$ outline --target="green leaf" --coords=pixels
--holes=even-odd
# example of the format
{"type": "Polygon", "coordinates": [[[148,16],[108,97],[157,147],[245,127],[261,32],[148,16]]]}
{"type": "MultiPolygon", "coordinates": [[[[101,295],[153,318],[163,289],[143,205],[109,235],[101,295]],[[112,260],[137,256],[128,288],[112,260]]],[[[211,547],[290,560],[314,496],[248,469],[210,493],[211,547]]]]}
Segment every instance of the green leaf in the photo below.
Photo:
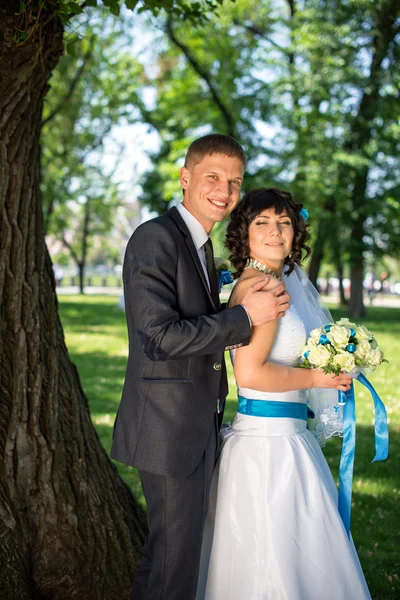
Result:
{"type": "Polygon", "coordinates": [[[64,12],[65,12],[76,15],[81,13],[84,11],[83,10],[82,6],[81,6],[75,2],[69,2],[62,8],[64,8],[64,12]]]}
{"type": "Polygon", "coordinates": [[[107,6],[110,10],[110,12],[116,16],[119,16],[120,12],[120,6],[118,0],[103,0],[104,5],[107,6]]]}
{"type": "Polygon", "coordinates": [[[134,10],[137,5],[139,0],[125,0],[126,7],[131,10],[134,10]]]}

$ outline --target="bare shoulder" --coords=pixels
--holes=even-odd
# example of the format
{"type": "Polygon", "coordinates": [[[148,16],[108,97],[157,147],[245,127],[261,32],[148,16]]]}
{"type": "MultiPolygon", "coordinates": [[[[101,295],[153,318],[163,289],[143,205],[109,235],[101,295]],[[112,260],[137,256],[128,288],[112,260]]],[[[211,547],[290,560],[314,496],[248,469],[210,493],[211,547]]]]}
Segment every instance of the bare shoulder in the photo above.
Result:
{"type": "MultiPolygon", "coordinates": [[[[233,290],[231,297],[229,301],[229,307],[232,307],[236,305],[241,303],[249,288],[253,285],[259,282],[266,280],[266,276],[255,272],[248,272],[242,274],[238,280],[233,290]]],[[[269,280],[265,286],[264,291],[267,291],[275,287],[281,282],[274,277],[269,276],[269,280]]]]}

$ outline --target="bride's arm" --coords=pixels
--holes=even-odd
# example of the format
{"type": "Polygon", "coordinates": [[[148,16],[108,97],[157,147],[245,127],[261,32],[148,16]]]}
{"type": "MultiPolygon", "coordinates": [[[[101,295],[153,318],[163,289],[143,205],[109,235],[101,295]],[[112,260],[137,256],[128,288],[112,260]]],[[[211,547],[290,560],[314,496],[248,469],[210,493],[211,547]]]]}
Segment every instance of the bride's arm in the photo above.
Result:
{"type": "MultiPolygon", "coordinates": [[[[239,387],[271,392],[281,392],[309,388],[335,388],[346,392],[351,382],[351,377],[342,373],[337,376],[324,374],[322,370],[313,370],[288,367],[267,361],[278,331],[278,319],[259,326],[253,327],[249,345],[238,348],[235,355],[234,370],[236,381],[239,387]]],[[[248,287],[252,282],[252,277],[238,282],[230,305],[240,302],[248,287]]],[[[271,287],[276,284],[272,280],[271,287]]]]}

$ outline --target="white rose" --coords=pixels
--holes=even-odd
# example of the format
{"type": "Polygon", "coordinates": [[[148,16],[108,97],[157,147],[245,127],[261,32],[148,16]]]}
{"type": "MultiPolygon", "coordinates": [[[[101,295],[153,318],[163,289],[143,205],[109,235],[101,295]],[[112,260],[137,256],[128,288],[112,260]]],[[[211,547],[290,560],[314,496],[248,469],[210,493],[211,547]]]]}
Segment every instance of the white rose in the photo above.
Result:
{"type": "Polygon", "coordinates": [[[370,340],[371,348],[374,349],[378,348],[378,346],[377,342],[375,338],[372,338],[371,342],[370,340]]]}
{"type": "Polygon", "coordinates": [[[356,324],[351,322],[350,322],[348,318],[341,318],[340,320],[336,322],[337,325],[341,325],[346,327],[350,329],[351,328],[355,330],[356,328],[356,324]]]}
{"type": "Polygon", "coordinates": [[[378,348],[372,350],[371,351],[368,358],[368,363],[373,367],[380,365],[383,360],[384,356],[382,351],[378,348]]]}
{"type": "Polygon", "coordinates": [[[329,350],[323,345],[318,345],[310,349],[310,353],[308,357],[309,362],[315,366],[321,368],[327,365],[331,358],[331,354],[329,350]]]}
{"type": "Polygon", "coordinates": [[[335,347],[344,348],[347,344],[350,337],[350,331],[346,327],[339,325],[333,325],[330,330],[327,334],[327,336],[331,342],[335,347]]]}
{"type": "Polygon", "coordinates": [[[361,340],[357,345],[356,350],[354,354],[355,358],[364,363],[368,362],[368,357],[372,349],[371,345],[368,341],[364,340],[361,340]]]}
{"type": "Polygon", "coordinates": [[[334,363],[339,365],[342,371],[346,372],[350,372],[354,369],[355,365],[355,359],[353,354],[346,352],[342,353],[339,353],[333,357],[333,361],[334,363]]]}
{"type": "Polygon", "coordinates": [[[314,329],[310,332],[310,336],[311,340],[318,341],[319,341],[320,337],[325,331],[323,327],[314,329]]]}
{"type": "Polygon", "coordinates": [[[357,326],[356,329],[356,336],[358,340],[369,340],[373,337],[371,332],[364,326],[357,326]]]}

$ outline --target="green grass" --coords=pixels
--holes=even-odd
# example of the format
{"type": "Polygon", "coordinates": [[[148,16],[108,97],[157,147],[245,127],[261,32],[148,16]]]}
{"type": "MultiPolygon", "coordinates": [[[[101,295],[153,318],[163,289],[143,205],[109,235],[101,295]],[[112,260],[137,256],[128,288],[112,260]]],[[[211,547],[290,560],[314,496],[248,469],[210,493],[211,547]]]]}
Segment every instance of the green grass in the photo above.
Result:
{"type": "MultiPolygon", "coordinates": [[[[364,387],[356,382],[357,418],[357,444],[353,485],[352,533],[367,580],[374,600],[394,600],[400,597],[400,443],[399,439],[400,395],[400,309],[368,308],[368,318],[361,321],[375,334],[389,361],[368,377],[387,406],[390,423],[390,448],[388,461],[370,464],[374,454],[373,425],[373,406],[371,397],[364,387]]],[[[84,390],[89,399],[92,418],[104,447],[109,451],[111,446],[112,429],[122,390],[127,356],[127,337],[124,313],[118,309],[116,296],[59,296],[60,311],[70,357],[78,368],[84,390]]],[[[144,505],[139,479],[135,469],[115,463],[120,473],[140,502],[144,505]]],[[[337,478],[341,441],[336,438],[329,441],[324,452],[335,478],[337,478]]],[[[224,420],[232,420],[236,411],[235,391],[231,368],[228,361],[230,377],[230,393],[224,420]]],[[[335,320],[346,314],[343,310],[333,310],[335,320]]]]}

